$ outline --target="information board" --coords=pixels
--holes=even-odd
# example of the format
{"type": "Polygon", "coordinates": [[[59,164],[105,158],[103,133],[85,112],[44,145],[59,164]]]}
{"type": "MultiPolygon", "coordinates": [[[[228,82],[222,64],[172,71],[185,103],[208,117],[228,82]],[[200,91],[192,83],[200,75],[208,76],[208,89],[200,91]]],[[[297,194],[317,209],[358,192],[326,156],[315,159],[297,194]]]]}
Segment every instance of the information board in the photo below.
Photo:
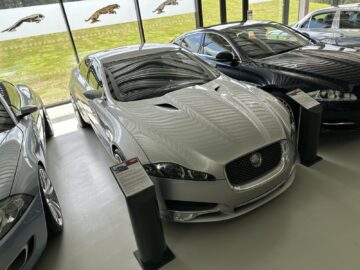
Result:
{"type": "Polygon", "coordinates": [[[297,89],[287,93],[287,95],[295,101],[300,105],[306,109],[309,110],[319,105],[320,105],[320,103],[306,93],[304,92],[300,89],[297,89]]]}
{"type": "Polygon", "coordinates": [[[140,162],[136,157],[132,159],[128,160],[121,163],[113,166],[110,168],[123,193],[124,193],[125,197],[129,197],[134,195],[154,185],[153,183],[147,174],[140,162]]]}

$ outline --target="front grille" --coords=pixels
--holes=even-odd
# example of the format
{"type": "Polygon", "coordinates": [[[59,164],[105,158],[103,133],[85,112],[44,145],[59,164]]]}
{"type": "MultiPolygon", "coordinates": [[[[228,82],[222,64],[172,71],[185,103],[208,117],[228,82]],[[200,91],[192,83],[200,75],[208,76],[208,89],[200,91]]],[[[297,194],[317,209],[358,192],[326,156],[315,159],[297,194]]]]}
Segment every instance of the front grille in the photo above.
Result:
{"type": "Polygon", "coordinates": [[[282,151],[281,146],[279,141],[275,143],[270,145],[248,154],[231,162],[226,165],[225,170],[228,179],[231,184],[235,186],[243,185],[248,183],[268,173],[279,165],[282,155],[282,151]],[[251,158],[254,154],[261,155],[261,163],[253,164],[251,158]]]}

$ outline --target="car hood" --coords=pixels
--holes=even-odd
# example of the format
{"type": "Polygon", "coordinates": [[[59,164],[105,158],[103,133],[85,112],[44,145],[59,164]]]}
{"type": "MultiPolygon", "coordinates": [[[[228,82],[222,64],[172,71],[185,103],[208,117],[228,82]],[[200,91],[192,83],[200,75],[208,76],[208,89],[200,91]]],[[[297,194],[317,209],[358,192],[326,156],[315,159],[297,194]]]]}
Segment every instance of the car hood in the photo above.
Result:
{"type": "Polygon", "coordinates": [[[238,157],[276,141],[287,138],[283,123],[278,115],[282,114],[284,118],[289,118],[286,111],[279,104],[278,107],[270,105],[275,99],[268,94],[250,85],[233,81],[227,77],[223,77],[206,84],[187,88],[171,92],[161,97],[131,102],[119,103],[117,115],[123,124],[135,138],[151,162],[173,162],[196,170],[210,171],[212,166],[223,165],[238,157]]]}
{"type": "Polygon", "coordinates": [[[340,85],[343,90],[351,91],[355,87],[360,86],[360,53],[355,50],[329,45],[312,45],[274,56],[258,60],[256,60],[267,68],[279,69],[309,76],[311,76],[331,82],[336,85],[340,85]],[[344,84],[348,87],[344,89],[344,84]]]}
{"type": "Polygon", "coordinates": [[[9,196],[10,194],[14,179],[21,149],[21,145],[18,140],[19,136],[16,134],[18,133],[17,128],[12,129],[12,130],[0,133],[0,200],[1,200],[9,196]]]}

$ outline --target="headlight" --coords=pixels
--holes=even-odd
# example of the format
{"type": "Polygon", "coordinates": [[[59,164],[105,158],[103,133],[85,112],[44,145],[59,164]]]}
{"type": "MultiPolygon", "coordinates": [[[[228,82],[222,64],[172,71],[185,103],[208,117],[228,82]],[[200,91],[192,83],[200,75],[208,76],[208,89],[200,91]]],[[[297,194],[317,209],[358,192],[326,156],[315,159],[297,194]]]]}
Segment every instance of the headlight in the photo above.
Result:
{"type": "Polygon", "coordinates": [[[2,201],[0,201],[0,239],[2,239],[7,232],[12,228],[21,217],[24,213],[30,204],[32,199],[32,197],[31,196],[23,195],[16,195],[11,197],[10,197],[2,201]]]}
{"type": "Polygon", "coordinates": [[[352,93],[345,93],[341,91],[335,90],[316,90],[318,91],[309,92],[308,95],[309,95],[318,101],[333,102],[340,102],[353,101],[357,101],[358,99],[356,95],[352,93]]]}
{"type": "Polygon", "coordinates": [[[211,181],[215,180],[215,177],[211,175],[206,173],[188,169],[180,165],[172,163],[157,163],[153,164],[147,164],[143,166],[148,175],[161,178],[165,178],[185,180],[204,181],[211,181]]]}

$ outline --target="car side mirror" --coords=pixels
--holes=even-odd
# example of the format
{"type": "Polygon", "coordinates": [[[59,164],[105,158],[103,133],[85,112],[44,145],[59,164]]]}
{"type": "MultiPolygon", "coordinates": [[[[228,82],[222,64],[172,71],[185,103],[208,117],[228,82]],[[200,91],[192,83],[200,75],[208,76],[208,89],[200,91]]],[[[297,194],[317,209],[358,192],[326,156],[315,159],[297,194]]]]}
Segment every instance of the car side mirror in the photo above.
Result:
{"type": "Polygon", "coordinates": [[[24,117],[31,114],[36,112],[37,110],[38,112],[38,107],[35,105],[26,105],[21,107],[20,112],[18,116],[20,117],[24,117]]]}
{"type": "Polygon", "coordinates": [[[92,100],[102,98],[103,94],[100,91],[96,90],[88,90],[90,91],[86,91],[85,90],[84,95],[87,99],[92,100]]]}
{"type": "Polygon", "coordinates": [[[216,60],[221,61],[233,61],[234,59],[234,58],[233,54],[228,51],[224,51],[219,53],[216,55],[216,60]]]}

